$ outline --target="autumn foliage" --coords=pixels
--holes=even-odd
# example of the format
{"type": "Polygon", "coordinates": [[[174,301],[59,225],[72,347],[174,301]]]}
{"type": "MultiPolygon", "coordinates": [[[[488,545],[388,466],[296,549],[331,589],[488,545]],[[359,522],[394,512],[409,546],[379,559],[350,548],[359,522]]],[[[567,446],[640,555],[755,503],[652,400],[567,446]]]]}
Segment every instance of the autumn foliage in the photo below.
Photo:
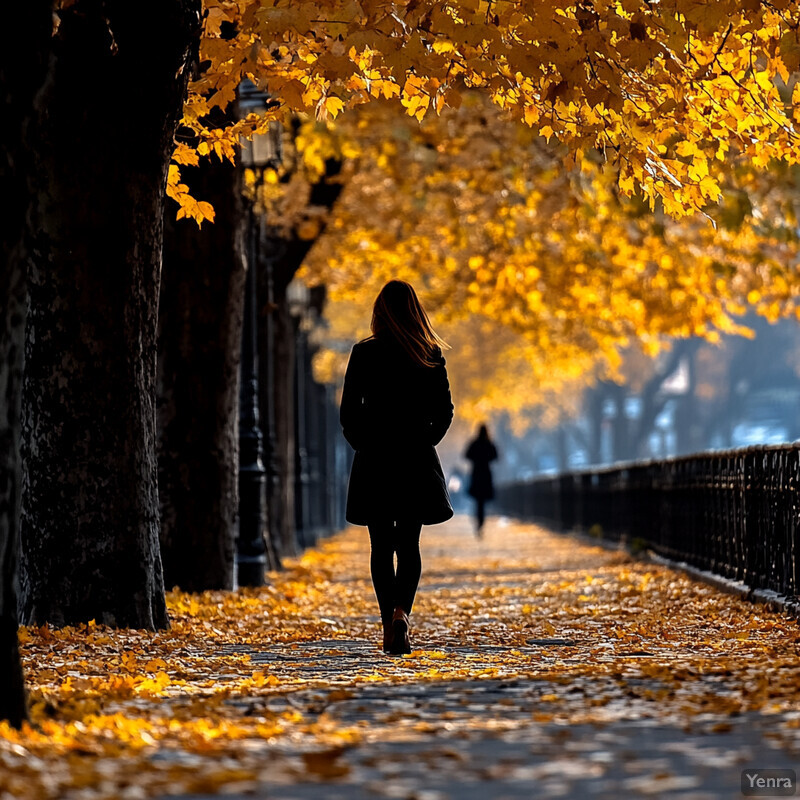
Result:
{"type": "MultiPolygon", "coordinates": [[[[320,153],[356,152],[345,189],[323,236],[306,262],[305,280],[327,284],[333,303],[328,314],[330,351],[318,357],[323,377],[342,372],[342,348],[335,345],[365,335],[370,303],[384,281],[397,275],[415,284],[458,354],[454,381],[460,408],[472,416],[539,403],[546,408],[554,396],[574,396],[576,385],[599,375],[617,374],[621,351],[636,340],[652,356],[672,337],[701,336],[715,343],[722,333],[746,332],[739,320],[750,307],[773,319],[797,311],[795,169],[774,167],[768,173],[744,166],[720,177],[726,188],[725,201],[703,214],[677,220],[619,192],[614,174],[595,156],[574,165],[563,148],[545,142],[522,124],[501,121],[501,113],[472,93],[458,111],[447,111],[418,125],[377,104],[334,125],[307,123],[297,142],[309,152],[304,168],[313,172],[320,153]]],[[[274,200],[276,191],[289,192],[278,180],[264,191],[270,218],[286,220],[287,202],[274,200]]]]}
{"type": "MultiPolygon", "coordinates": [[[[249,118],[221,131],[205,125],[210,110],[232,104],[239,81],[249,76],[281,102],[274,116],[289,110],[308,113],[323,121],[378,97],[396,102],[414,119],[461,105],[465,89],[478,88],[512,119],[521,120],[547,139],[555,135],[578,159],[593,150],[616,166],[618,187],[627,195],[641,190],[651,201],[660,197],[668,214],[679,216],[702,208],[719,197],[720,187],[712,165],[742,155],[762,167],[772,159],[796,161],[795,109],[800,95],[793,76],[800,65],[797,6],[789,0],[708,3],[688,0],[647,3],[637,0],[535,1],[460,0],[452,3],[416,0],[397,6],[371,0],[356,4],[339,0],[306,3],[208,0],[201,56],[205,71],[193,85],[184,116],[200,137],[198,153],[232,154],[238,135],[265,123],[249,118]]],[[[186,148],[179,148],[178,163],[191,157],[186,148]]]]}
{"type": "Polygon", "coordinates": [[[480,376],[456,376],[456,391],[469,417],[571,395],[585,380],[617,374],[621,349],[638,339],[654,355],[669,337],[701,336],[714,341],[723,332],[744,332],[738,319],[750,306],[772,319],[795,311],[797,297],[795,209],[800,50],[798,9],[794,3],[607,0],[592,2],[409,2],[398,8],[370,2],[270,3],[209,1],[202,47],[204,68],[186,103],[185,122],[195,133],[194,147],[178,144],[169,191],[199,223],[213,212],[182,185],[179,168],[211,153],[233,159],[239,136],[300,113],[300,134],[289,143],[290,165],[268,182],[263,200],[271,224],[312,240],[328,225],[305,268],[306,281],[326,283],[331,293],[332,347],[318,357],[320,377],[341,375],[343,343],[362,334],[370,300],[389,276],[413,281],[455,347],[473,351],[475,340],[497,343],[480,361],[480,376]],[[220,129],[207,126],[208,112],[230,105],[242,78],[251,78],[277,101],[270,111],[220,129]],[[307,188],[328,158],[343,160],[346,189],[330,221],[308,213],[307,188]]]}

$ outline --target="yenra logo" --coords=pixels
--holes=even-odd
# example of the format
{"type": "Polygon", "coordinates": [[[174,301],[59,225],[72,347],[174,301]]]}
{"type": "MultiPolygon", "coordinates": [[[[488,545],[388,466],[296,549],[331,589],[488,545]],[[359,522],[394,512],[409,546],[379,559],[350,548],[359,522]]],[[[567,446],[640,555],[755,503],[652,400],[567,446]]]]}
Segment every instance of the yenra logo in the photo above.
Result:
{"type": "Polygon", "coordinates": [[[788,789],[793,787],[793,781],[791,777],[762,777],[756,772],[752,773],[744,772],[750,784],[750,788],[754,788],[763,789],[767,788],[788,789]]]}
{"type": "Polygon", "coordinates": [[[757,797],[755,796],[766,797],[795,796],[796,774],[794,770],[788,769],[744,769],[741,774],[741,791],[744,796],[757,797]]]}

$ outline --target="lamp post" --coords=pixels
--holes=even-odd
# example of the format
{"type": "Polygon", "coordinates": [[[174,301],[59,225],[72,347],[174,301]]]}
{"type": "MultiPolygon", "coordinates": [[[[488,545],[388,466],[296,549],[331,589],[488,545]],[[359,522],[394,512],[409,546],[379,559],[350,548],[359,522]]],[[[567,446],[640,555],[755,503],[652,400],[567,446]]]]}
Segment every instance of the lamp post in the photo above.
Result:
{"type": "MultiPolygon", "coordinates": [[[[258,400],[258,365],[256,303],[257,286],[256,275],[259,258],[259,228],[256,217],[257,192],[262,183],[264,170],[278,166],[281,158],[280,133],[277,124],[272,124],[267,134],[254,134],[252,140],[242,142],[241,157],[242,166],[253,171],[256,178],[256,197],[248,202],[247,249],[247,271],[244,289],[244,298],[240,373],[239,470],[239,532],[237,542],[237,581],[239,586],[260,586],[264,584],[267,559],[264,532],[266,522],[265,507],[266,472],[263,461],[263,437],[259,421],[258,400]]],[[[239,106],[242,117],[266,109],[269,101],[267,95],[259,90],[249,81],[244,81],[239,88],[239,106]]]]}

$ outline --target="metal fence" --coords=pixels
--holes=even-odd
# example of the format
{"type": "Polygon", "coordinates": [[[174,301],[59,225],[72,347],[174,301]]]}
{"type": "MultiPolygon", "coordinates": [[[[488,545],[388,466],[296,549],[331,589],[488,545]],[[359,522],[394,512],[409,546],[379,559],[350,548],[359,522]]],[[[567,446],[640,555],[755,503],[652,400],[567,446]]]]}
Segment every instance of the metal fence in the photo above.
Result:
{"type": "Polygon", "coordinates": [[[498,487],[497,511],[526,520],[537,521],[557,531],[577,531],[650,549],[663,556],[746,584],[753,589],[766,589],[791,597],[798,595],[800,535],[800,506],[798,502],[798,481],[800,477],[800,447],[792,445],[707,453],[659,461],[631,463],[608,468],[567,473],[498,487]]]}

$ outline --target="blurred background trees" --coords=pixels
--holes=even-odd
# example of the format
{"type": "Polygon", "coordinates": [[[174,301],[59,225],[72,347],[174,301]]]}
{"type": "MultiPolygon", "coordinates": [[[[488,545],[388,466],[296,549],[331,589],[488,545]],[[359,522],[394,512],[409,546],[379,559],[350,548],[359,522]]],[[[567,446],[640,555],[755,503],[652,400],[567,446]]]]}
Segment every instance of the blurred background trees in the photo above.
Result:
{"type": "MultiPolygon", "coordinates": [[[[384,281],[399,276],[415,284],[455,351],[449,366],[460,415],[467,427],[487,417],[503,428],[509,440],[529,428],[536,433],[518,446],[529,454],[510,464],[508,478],[526,472],[678,454],[704,448],[737,446],[755,441],[761,416],[763,442],[795,437],[793,424],[774,422],[796,412],[788,398],[795,389],[797,287],[797,169],[776,165],[760,173],[745,164],[720,176],[727,198],[701,216],[674,220],[616,192],[614,177],[593,160],[564,164],[564,153],[521,126],[497,120],[498,112],[477,96],[465,95],[461,108],[416,125],[386,107],[373,106],[337,124],[305,122],[303,141],[311,171],[318,152],[348,153],[339,178],[346,184],[324,231],[301,271],[304,281],[325,283],[328,301],[315,364],[319,379],[334,382],[341,378],[351,342],[368,334],[370,304],[384,281]],[[779,415],[763,394],[782,392],[784,409],[779,415]]],[[[266,206],[286,208],[283,184],[275,179],[266,206]]]]}

